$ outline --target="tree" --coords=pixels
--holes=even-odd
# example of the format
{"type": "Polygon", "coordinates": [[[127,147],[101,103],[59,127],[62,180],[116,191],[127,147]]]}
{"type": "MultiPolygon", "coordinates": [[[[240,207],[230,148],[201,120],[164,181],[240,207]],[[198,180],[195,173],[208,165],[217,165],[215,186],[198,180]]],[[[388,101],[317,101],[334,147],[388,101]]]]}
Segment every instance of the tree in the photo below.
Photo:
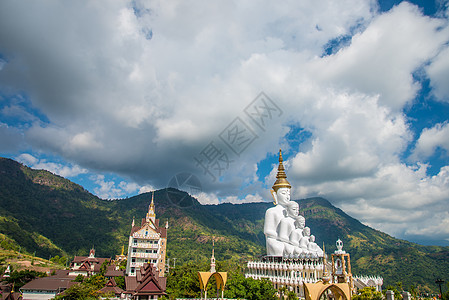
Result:
{"type": "Polygon", "coordinates": [[[94,287],[90,285],[86,284],[78,283],[80,284],[75,284],[69,288],[64,291],[61,295],[55,297],[54,299],[57,300],[75,300],[84,299],[89,300],[94,299],[98,299],[98,290],[94,287]]]}
{"type": "Polygon", "coordinates": [[[287,291],[288,291],[286,286],[283,286],[279,288],[279,297],[280,299],[284,299],[287,293],[287,291]]]}
{"type": "Polygon", "coordinates": [[[224,294],[226,298],[242,298],[250,300],[263,299],[276,299],[275,295],[276,291],[273,286],[271,282],[267,279],[257,280],[250,278],[246,278],[242,273],[238,272],[231,272],[230,277],[228,281],[225,289],[224,294]]]}
{"type": "Polygon", "coordinates": [[[449,282],[447,285],[448,290],[447,291],[442,293],[442,300],[449,300],[449,282]]]}
{"type": "Polygon", "coordinates": [[[82,283],[84,280],[84,276],[80,274],[79,273],[73,281],[82,283]]]}
{"type": "Polygon", "coordinates": [[[376,291],[375,287],[364,287],[363,289],[359,290],[358,294],[353,296],[352,295],[352,300],[381,300],[383,297],[382,293],[378,291],[376,291]]]}
{"type": "Polygon", "coordinates": [[[125,289],[125,277],[123,276],[117,276],[119,277],[115,277],[115,281],[118,287],[124,289],[125,289]]]}
{"type": "Polygon", "coordinates": [[[17,290],[27,283],[37,278],[41,277],[45,277],[48,275],[44,272],[40,272],[32,270],[28,270],[14,271],[10,273],[10,277],[5,280],[9,283],[13,283],[15,291],[16,290],[17,290]]]}
{"type": "Polygon", "coordinates": [[[89,285],[98,290],[104,287],[106,283],[106,279],[103,275],[99,274],[96,274],[84,280],[84,284],[89,285]]]}
{"type": "Polygon", "coordinates": [[[287,294],[287,299],[290,300],[297,300],[298,298],[294,292],[293,291],[289,291],[287,294]]]}
{"type": "Polygon", "coordinates": [[[411,285],[409,289],[410,293],[413,298],[417,298],[417,292],[418,294],[416,287],[413,285],[411,285]]]}
{"type": "Polygon", "coordinates": [[[100,268],[100,270],[99,274],[100,274],[104,276],[107,270],[107,268],[109,265],[109,261],[107,260],[105,260],[102,264],[100,268]]]}
{"type": "Polygon", "coordinates": [[[396,287],[400,286],[402,289],[402,284],[400,285],[399,286],[397,282],[396,286],[388,285],[384,291],[383,289],[383,294],[385,294],[387,290],[389,290],[393,291],[395,300],[401,300],[403,298],[401,292],[397,290],[399,289],[396,287]]]}

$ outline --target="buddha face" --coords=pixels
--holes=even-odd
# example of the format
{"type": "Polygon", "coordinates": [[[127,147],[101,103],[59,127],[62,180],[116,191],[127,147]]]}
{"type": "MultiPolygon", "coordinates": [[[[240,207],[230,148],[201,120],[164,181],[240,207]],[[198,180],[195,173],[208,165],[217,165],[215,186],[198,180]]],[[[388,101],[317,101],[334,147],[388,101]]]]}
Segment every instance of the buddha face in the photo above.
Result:
{"type": "Polygon", "coordinates": [[[310,228],[309,227],[305,227],[303,231],[304,236],[310,236],[310,228]]]}
{"type": "Polygon", "coordinates": [[[286,206],[288,202],[289,204],[290,198],[290,189],[288,188],[279,188],[276,193],[277,202],[283,206],[286,206]]]}
{"type": "Polygon", "coordinates": [[[315,237],[316,236],[312,235],[310,237],[310,242],[315,242],[315,237]]]}
{"type": "Polygon", "coordinates": [[[295,221],[296,227],[300,229],[304,229],[305,225],[305,218],[302,216],[298,216],[295,221]]]}
{"type": "Polygon", "coordinates": [[[289,202],[287,208],[288,215],[292,218],[294,218],[298,216],[299,214],[299,204],[293,201],[291,202],[289,202]]]}

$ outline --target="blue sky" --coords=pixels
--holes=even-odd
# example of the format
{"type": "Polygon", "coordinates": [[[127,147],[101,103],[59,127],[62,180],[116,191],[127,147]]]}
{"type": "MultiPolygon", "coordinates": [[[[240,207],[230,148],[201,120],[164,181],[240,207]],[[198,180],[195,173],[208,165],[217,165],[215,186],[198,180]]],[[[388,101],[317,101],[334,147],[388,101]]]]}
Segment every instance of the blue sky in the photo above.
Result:
{"type": "Polygon", "coordinates": [[[449,244],[449,34],[447,1],[395,1],[347,0],[334,2],[323,0],[285,3],[219,1],[207,4],[193,1],[95,3],[80,1],[75,3],[2,1],[0,5],[0,155],[14,159],[34,168],[45,169],[70,179],[103,199],[122,198],[164,187],[181,172],[195,175],[201,183],[201,190],[190,191],[203,203],[271,201],[269,190],[274,181],[278,148],[283,149],[288,178],[293,187],[293,199],[321,196],[368,225],[397,237],[428,244],[449,244]]]}

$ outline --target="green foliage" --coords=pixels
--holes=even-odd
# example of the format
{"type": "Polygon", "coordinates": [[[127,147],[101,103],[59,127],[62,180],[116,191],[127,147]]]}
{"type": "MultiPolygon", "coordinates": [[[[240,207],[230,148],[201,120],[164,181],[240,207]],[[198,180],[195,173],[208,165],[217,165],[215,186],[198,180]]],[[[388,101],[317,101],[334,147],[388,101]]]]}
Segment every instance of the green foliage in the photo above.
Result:
{"type": "Polygon", "coordinates": [[[446,291],[445,293],[443,288],[442,292],[442,300],[449,300],[449,281],[446,286],[446,291]]]}
{"type": "Polygon", "coordinates": [[[104,287],[106,283],[106,279],[103,275],[99,274],[97,274],[90,277],[86,278],[85,278],[83,283],[86,285],[92,286],[93,288],[100,289],[104,287]]]}
{"type": "Polygon", "coordinates": [[[297,300],[298,298],[294,292],[293,291],[289,291],[287,294],[287,300],[297,300]]]}
{"type": "MultiPolygon", "coordinates": [[[[65,290],[63,294],[55,298],[56,300],[87,299],[99,299],[99,290],[105,286],[106,282],[106,278],[102,274],[97,274],[90,277],[86,277],[79,275],[73,280],[78,283],[65,290]]],[[[109,294],[103,294],[102,297],[108,298],[109,294]]]]}
{"type": "Polygon", "coordinates": [[[107,268],[109,265],[110,264],[108,260],[105,260],[100,267],[100,271],[99,274],[103,276],[104,276],[107,270],[107,268]]]}
{"type": "Polygon", "coordinates": [[[56,264],[59,264],[64,266],[67,263],[68,259],[68,258],[64,256],[60,257],[58,256],[60,255],[57,255],[55,256],[51,258],[50,257],[50,261],[56,264]]]}
{"type": "Polygon", "coordinates": [[[115,277],[114,279],[118,287],[124,290],[125,290],[125,277],[123,276],[117,276],[119,277],[115,277]]]}
{"type": "Polygon", "coordinates": [[[203,263],[202,264],[198,264],[194,262],[189,262],[175,269],[172,269],[167,277],[167,292],[171,298],[196,298],[200,296],[200,289],[199,282],[198,271],[207,269],[207,264],[203,263]]]}
{"type": "Polygon", "coordinates": [[[276,291],[273,286],[271,282],[266,279],[260,280],[255,280],[251,278],[245,278],[244,273],[244,269],[234,262],[221,262],[223,269],[227,270],[231,270],[228,274],[228,280],[225,288],[224,295],[226,298],[249,299],[247,300],[258,299],[276,299],[276,291]]]}
{"type": "Polygon", "coordinates": [[[126,259],[122,261],[121,261],[119,265],[119,270],[126,270],[127,261],[126,259]]]}
{"type": "Polygon", "coordinates": [[[245,278],[243,274],[239,273],[231,273],[224,295],[228,298],[242,298],[250,300],[263,299],[276,299],[275,295],[276,291],[273,286],[271,282],[266,279],[260,280],[255,280],[251,278],[245,278]]]}
{"type": "Polygon", "coordinates": [[[64,291],[62,295],[57,296],[53,299],[58,300],[77,300],[84,299],[89,300],[94,299],[98,299],[98,289],[97,289],[93,286],[86,284],[78,283],[80,284],[75,284],[69,288],[64,291]]]}
{"type": "Polygon", "coordinates": [[[383,291],[384,296],[388,290],[393,291],[394,295],[394,299],[396,300],[400,300],[403,298],[402,295],[403,288],[402,287],[402,282],[396,282],[396,284],[394,285],[388,285],[383,291]]]}
{"type": "Polygon", "coordinates": [[[383,296],[381,292],[376,291],[375,287],[366,287],[360,290],[359,290],[358,294],[352,296],[352,300],[382,300],[383,296]]]}
{"type": "Polygon", "coordinates": [[[31,281],[37,278],[42,277],[47,277],[46,273],[32,270],[23,270],[19,271],[12,271],[9,278],[5,278],[8,283],[12,283],[14,284],[14,288],[15,290],[19,290],[22,286],[31,281]]]}

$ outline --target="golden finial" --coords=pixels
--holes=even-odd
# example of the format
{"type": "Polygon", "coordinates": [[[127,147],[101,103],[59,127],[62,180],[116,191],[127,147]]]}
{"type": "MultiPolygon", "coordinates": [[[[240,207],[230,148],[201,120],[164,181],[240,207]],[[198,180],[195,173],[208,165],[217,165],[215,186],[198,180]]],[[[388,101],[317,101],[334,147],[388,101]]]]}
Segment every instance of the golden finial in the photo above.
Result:
{"type": "Polygon", "coordinates": [[[325,248],[324,241],[323,243],[323,274],[322,279],[323,283],[329,283],[331,279],[331,275],[330,277],[328,270],[326,268],[326,264],[327,264],[325,248]]]}
{"type": "Polygon", "coordinates": [[[285,172],[285,167],[284,169],[283,163],[282,152],[280,148],[279,151],[279,159],[278,172],[276,177],[277,179],[272,187],[272,188],[276,193],[279,188],[287,188],[291,189],[291,185],[290,184],[287,180],[287,176],[285,172]]]}
{"type": "MultiPolygon", "coordinates": [[[[146,218],[146,221],[149,222],[150,218],[154,218],[155,216],[154,198],[154,192],[153,190],[152,195],[151,203],[150,203],[146,218]]],[[[154,223],[154,220],[153,221],[154,223]]]]}

